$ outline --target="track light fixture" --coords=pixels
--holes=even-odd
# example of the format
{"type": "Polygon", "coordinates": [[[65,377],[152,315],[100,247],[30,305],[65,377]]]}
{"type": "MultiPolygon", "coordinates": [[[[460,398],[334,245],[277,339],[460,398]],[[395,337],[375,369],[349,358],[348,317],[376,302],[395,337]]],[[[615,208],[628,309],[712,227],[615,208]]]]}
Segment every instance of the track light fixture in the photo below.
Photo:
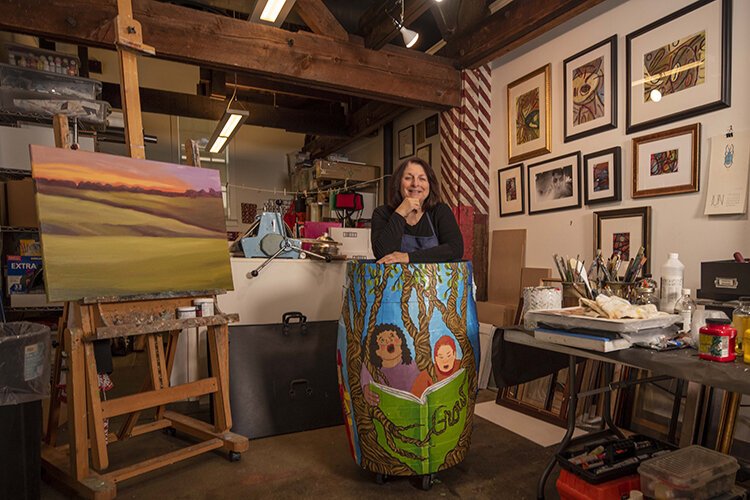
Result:
{"type": "Polygon", "coordinates": [[[417,42],[419,37],[419,33],[409,29],[404,26],[404,0],[398,0],[397,5],[400,5],[400,16],[398,21],[387,9],[385,13],[389,16],[401,33],[406,48],[412,48],[417,42]]]}

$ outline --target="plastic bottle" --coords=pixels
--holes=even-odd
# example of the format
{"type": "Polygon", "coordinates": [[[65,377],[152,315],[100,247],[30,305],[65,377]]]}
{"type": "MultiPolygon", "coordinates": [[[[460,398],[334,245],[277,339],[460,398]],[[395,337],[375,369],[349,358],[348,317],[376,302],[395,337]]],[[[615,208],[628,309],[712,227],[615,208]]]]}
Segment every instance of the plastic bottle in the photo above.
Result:
{"type": "Polygon", "coordinates": [[[750,328],[750,297],[744,296],[739,297],[739,306],[733,310],[732,317],[732,323],[738,334],[736,346],[736,355],[742,355],[743,351],[743,333],[750,328]]]}
{"type": "Polygon", "coordinates": [[[674,312],[674,305],[679,298],[683,285],[684,265],[678,260],[678,253],[669,253],[667,262],[661,266],[660,299],[660,309],[670,314],[674,312]]]}
{"type": "Polygon", "coordinates": [[[679,300],[675,303],[674,310],[675,314],[679,314],[681,316],[683,325],[679,333],[691,332],[692,319],[693,314],[697,308],[697,303],[690,297],[691,290],[686,288],[682,290],[682,295],[679,300]]]}

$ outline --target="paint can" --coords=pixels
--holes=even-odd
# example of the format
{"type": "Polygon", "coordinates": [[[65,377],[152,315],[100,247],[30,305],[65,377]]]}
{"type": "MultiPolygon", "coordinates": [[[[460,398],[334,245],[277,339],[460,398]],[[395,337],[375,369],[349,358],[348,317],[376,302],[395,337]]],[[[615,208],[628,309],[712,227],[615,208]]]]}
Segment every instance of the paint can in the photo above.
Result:
{"type": "Polygon", "coordinates": [[[195,318],[197,314],[196,307],[194,306],[183,306],[177,308],[177,319],[195,318]]]}
{"type": "Polygon", "coordinates": [[[699,357],[706,360],[722,362],[731,362],[735,360],[735,346],[737,331],[731,324],[731,320],[722,318],[708,318],[706,321],[706,326],[700,328],[699,333],[699,357]]]}
{"type": "Polygon", "coordinates": [[[194,299],[193,303],[196,308],[197,316],[202,317],[214,316],[214,298],[200,298],[198,299],[194,299]]]}

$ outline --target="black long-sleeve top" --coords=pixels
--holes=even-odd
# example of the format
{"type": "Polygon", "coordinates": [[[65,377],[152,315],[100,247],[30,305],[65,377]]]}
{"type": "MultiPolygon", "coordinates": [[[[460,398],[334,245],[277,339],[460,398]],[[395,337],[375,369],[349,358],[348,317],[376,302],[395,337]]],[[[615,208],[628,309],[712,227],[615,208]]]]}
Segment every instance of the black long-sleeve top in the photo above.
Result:
{"type": "Polygon", "coordinates": [[[385,205],[376,208],[372,216],[371,242],[374,255],[377,260],[395,251],[401,251],[401,243],[403,234],[422,237],[432,236],[432,230],[426,216],[428,213],[440,245],[432,248],[409,252],[409,261],[413,263],[422,263],[445,262],[460,260],[463,255],[463,239],[455,218],[449,206],[444,203],[438,203],[435,207],[426,211],[417,224],[413,226],[408,225],[405,219],[392,208],[385,205]]]}

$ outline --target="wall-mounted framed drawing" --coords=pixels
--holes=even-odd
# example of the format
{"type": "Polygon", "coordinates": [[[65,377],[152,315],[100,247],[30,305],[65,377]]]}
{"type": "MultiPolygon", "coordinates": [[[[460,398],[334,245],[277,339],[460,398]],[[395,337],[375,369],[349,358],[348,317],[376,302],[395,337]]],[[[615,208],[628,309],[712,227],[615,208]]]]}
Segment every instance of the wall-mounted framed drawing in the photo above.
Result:
{"type": "Polygon", "coordinates": [[[573,153],[530,165],[527,168],[529,214],[547,212],[579,207],[581,206],[580,174],[581,152],[573,153]]]}
{"type": "Polygon", "coordinates": [[[430,165],[432,165],[431,156],[431,152],[432,144],[426,144],[426,145],[419,147],[416,152],[416,156],[426,162],[430,165]]]}
{"type": "Polygon", "coordinates": [[[520,214],[524,214],[524,197],[523,164],[521,163],[498,170],[498,185],[499,213],[500,217],[520,214]]]}
{"type": "Polygon", "coordinates": [[[587,206],[598,203],[617,201],[621,201],[621,149],[619,146],[588,154],[583,156],[584,186],[584,201],[587,206]]]}
{"type": "Polygon", "coordinates": [[[649,257],[644,266],[643,274],[650,272],[651,252],[651,206],[594,212],[594,244],[593,255],[596,255],[598,250],[602,250],[602,254],[606,259],[616,252],[620,254],[621,259],[626,262],[637,254],[640,247],[644,247],[644,255],[649,257]]]}
{"type": "Polygon", "coordinates": [[[564,60],[564,142],[568,142],[611,129],[617,128],[617,34],[598,43],[564,60]]]}
{"type": "Polygon", "coordinates": [[[699,191],[700,123],[690,125],[633,138],[633,169],[632,198],[638,198],[693,192],[699,191]]]}
{"type": "Polygon", "coordinates": [[[425,138],[431,137],[437,134],[439,130],[439,117],[438,113],[426,118],[424,122],[425,124],[425,138]]]}
{"type": "Polygon", "coordinates": [[[398,154],[400,160],[414,155],[415,151],[414,146],[414,126],[412,125],[398,131],[398,154]]]}
{"type": "Polygon", "coordinates": [[[731,0],[700,0],[646,26],[626,36],[627,134],[694,116],[725,107],[730,106],[731,86],[731,0]]]}
{"type": "Polygon", "coordinates": [[[509,164],[551,152],[551,120],[550,81],[551,65],[548,64],[514,81],[507,86],[507,104],[508,144],[509,164]]]}

